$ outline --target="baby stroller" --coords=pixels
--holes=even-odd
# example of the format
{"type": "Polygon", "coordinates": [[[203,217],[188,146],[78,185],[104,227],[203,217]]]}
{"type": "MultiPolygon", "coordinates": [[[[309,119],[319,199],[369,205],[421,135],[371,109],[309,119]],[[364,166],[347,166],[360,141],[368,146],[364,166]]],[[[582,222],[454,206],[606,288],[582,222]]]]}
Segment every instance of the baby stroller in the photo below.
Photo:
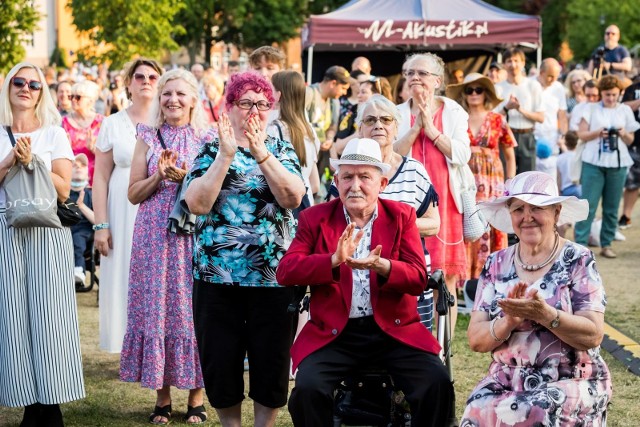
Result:
{"type": "MultiPolygon", "coordinates": [[[[382,368],[368,366],[350,377],[343,380],[335,389],[334,402],[334,427],[347,426],[377,426],[384,427],[411,426],[411,412],[402,392],[394,387],[393,378],[382,368]]],[[[451,327],[449,315],[449,310],[454,304],[454,298],[447,290],[442,270],[437,270],[429,276],[425,291],[418,304],[422,322],[430,329],[433,313],[433,290],[437,290],[438,297],[435,306],[438,315],[437,338],[442,348],[440,356],[447,368],[452,382],[453,380],[451,362],[451,327]]],[[[455,405],[453,401],[450,410],[450,421],[449,426],[457,426],[455,415],[455,405]]]]}

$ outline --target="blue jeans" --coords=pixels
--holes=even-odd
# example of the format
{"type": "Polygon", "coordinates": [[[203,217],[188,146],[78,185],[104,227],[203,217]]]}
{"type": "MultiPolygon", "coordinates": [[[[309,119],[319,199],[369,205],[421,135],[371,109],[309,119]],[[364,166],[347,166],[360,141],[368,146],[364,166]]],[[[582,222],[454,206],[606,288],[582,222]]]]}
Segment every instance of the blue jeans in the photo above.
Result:
{"type": "Polygon", "coordinates": [[[589,203],[589,213],[587,219],[576,223],[575,230],[575,242],[587,246],[592,223],[599,203],[602,197],[602,226],[600,236],[601,247],[609,247],[614,239],[617,223],[617,215],[627,173],[627,167],[615,168],[600,167],[587,163],[582,164],[581,182],[586,185],[582,185],[582,199],[586,199],[589,203]]]}

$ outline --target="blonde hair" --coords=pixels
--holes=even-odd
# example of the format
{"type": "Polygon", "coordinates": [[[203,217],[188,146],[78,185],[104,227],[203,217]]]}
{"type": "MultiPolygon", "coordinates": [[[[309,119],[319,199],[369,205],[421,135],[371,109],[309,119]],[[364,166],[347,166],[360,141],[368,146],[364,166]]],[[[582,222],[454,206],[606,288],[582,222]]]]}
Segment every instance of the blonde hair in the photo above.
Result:
{"type": "Polygon", "coordinates": [[[201,80],[202,87],[210,86],[208,85],[214,86],[221,98],[224,91],[224,82],[221,77],[213,72],[208,72],[210,73],[205,72],[205,74],[201,80]]]}
{"type": "MultiPolygon", "coordinates": [[[[582,77],[585,83],[593,78],[590,73],[585,70],[581,69],[575,69],[569,72],[565,80],[565,87],[569,98],[574,98],[576,94],[573,89],[572,81],[574,77],[582,77]]],[[[582,88],[584,93],[584,83],[582,88]]]]}
{"type": "Polygon", "coordinates": [[[4,126],[11,126],[13,123],[13,114],[9,96],[11,81],[16,74],[21,70],[25,68],[29,68],[33,69],[37,72],[39,80],[42,84],[38,100],[35,107],[35,117],[38,121],[41,127],[60,125],[61,121],[61,116],[57,109],[42,70],[33,64],[26,62],[21,62],[13,67],[7,75],[3,84],[0,94],[0,124],[4,126]]]}
{"type": "Polygon", "coordinates": [[[160,100],[165,85],[170,81],[180,79],[186,83],[187,87],[187,93],[193,100],[194,105],[190,112],[190,125],[197,130],[203,130],[209,127],[202,104],[200,101],[198,91],[198,82],[191,72],[181,69],[174,69],[163,74],[158,83],[158,91],[156,100],[152,108],[151,117],[155,117],[155,123],[158,128],[166,121],[160,105],[160,100]]]}
{"type": "Polygon", "coordinates": [[[304,137],[314,140],[314,133],[304,113],[305,93],[305,84],[304,79],[301,74],[295,71],[281,71],[276,73],[272,77],[272,83],[275,89],[281,93],[279,102],[280,106],[279,119],[288,127],[291,137],[291,142],[302,166],[307,166],[306,147],[304,137]]]}

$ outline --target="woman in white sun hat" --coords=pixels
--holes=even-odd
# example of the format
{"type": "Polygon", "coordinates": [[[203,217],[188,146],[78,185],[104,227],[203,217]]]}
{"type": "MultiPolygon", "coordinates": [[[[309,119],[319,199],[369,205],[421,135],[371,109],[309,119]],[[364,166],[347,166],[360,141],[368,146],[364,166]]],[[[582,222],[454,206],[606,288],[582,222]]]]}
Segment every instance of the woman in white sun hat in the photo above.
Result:
{"type": "Polygon", "coordinates": [[[580,424],[602,426],[605,422],[607,404],[611,398],[612,385],[608,367],[598,352],[603,335],[606,300],[601,278],[596,268],[593,254],[589,249],[560,237],[556,230],[558,224],[583,220],[588,215],[588,203],[573,196],[559,196],[556,182],[550,175],[540,172],[525,172],[508,181],[504,196],[489,202],[480,203],[479,207],[491,225],[502,231],[518,235],[519,243],[490,255],[479,279],[475,302],[467,335],[471,349],[478,352],[492,352],[492,359],[488,373],[471,392],[460,426],[511,425],[572,425],[580,424]]]}

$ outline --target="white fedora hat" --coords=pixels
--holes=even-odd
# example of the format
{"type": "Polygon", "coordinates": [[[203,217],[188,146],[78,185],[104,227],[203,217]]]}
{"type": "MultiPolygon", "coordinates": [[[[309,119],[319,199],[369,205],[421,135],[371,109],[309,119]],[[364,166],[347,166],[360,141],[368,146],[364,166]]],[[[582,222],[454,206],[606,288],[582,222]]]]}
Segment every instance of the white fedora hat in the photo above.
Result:
{"type": "Polygon", "coordinates": [[[587,219],[589,208],[588,201],[579,199],[574,196],[559,196],[557,184],[553,177],[543,172],[532,171],[519,174],[506,182],[504,195],[491,201],[478,203],[478,208],[484,215],[486,220],[495,228],[507,233],[514,233],[510,213],[506,203],[511,199],[515,198],[536,206],[546,206],[560,203],[562,207],[557,225],[581,221],[587,219]]]}
{"type": "Polygon", "coordinates": [[[382,162],[382,157],[380,148],[377,141],[367,138],[354,138],[348,142],[344,150],[340,159],[331,159],[330,163],[333,168],[337,170],[342,165],[365,165],[378,167],[383,173],[387,173],[391,167],[390,165],[382,162]]]}

